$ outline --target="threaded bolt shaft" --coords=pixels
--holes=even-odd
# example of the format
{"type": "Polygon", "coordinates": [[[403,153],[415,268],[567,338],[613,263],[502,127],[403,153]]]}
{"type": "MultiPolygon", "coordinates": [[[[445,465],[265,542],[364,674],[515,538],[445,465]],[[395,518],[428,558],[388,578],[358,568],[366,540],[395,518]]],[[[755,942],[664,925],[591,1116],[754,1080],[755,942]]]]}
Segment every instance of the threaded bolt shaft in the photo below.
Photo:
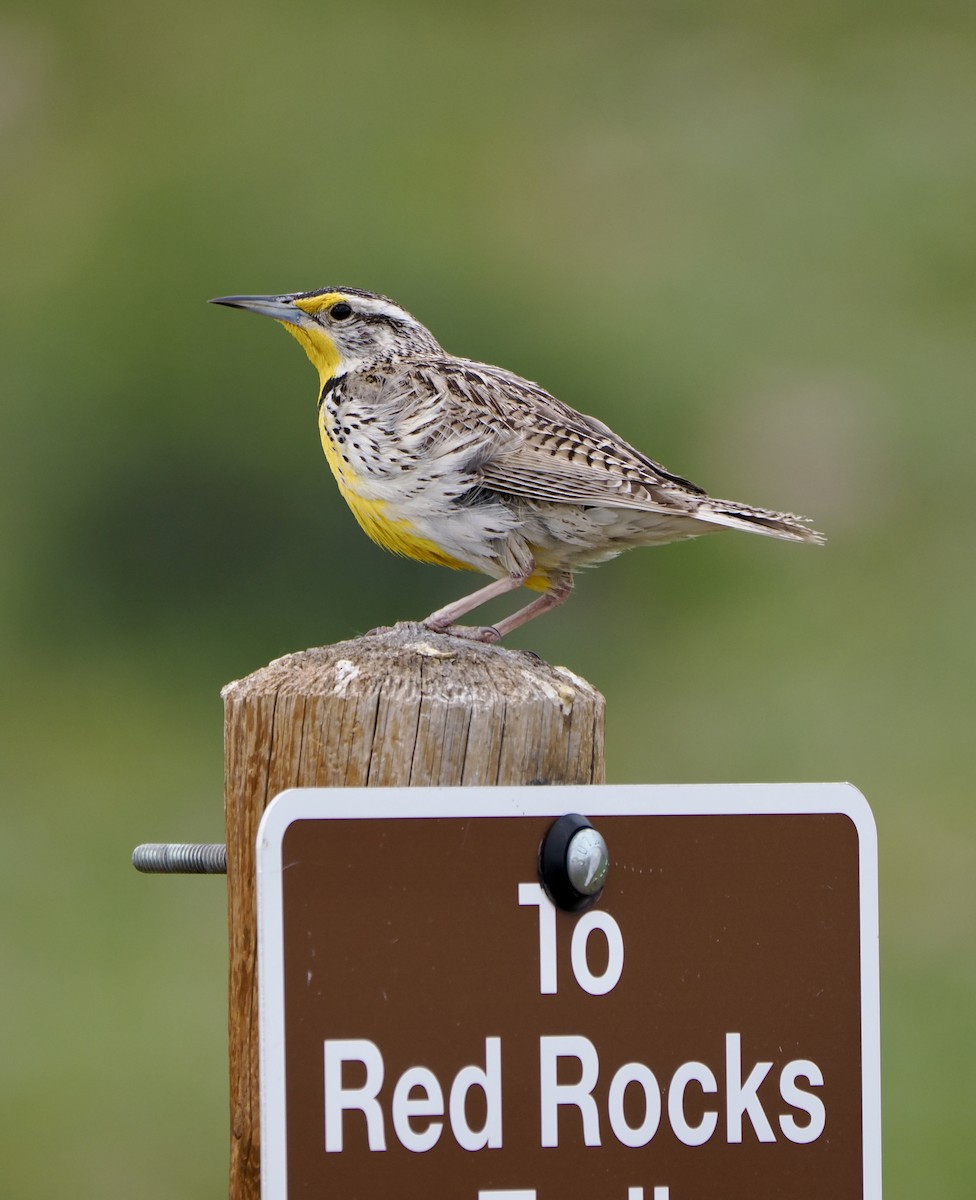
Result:
{"type": "Polygon", "coordinates": [[[132,855],[132,863],[136,870],[145,873],[226,874],[227,868],[226,846],[222,844],[160,844],[150,843],[137,846],[132,855]]]}

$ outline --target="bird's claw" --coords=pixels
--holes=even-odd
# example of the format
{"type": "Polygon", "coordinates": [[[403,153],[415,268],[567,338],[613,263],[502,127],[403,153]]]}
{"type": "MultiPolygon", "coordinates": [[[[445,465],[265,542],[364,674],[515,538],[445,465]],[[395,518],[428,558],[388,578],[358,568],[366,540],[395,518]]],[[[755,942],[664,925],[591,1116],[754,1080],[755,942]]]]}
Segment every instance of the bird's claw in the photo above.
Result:
{"type": "Polygon", "coordinates": [[[481,642],[487,644],[495,644],[501,640],[501,634],[495,626],[477,626],[449,625],[444,627],[428,624],[427,627],[433,632],[450,636],[481,642]]]}

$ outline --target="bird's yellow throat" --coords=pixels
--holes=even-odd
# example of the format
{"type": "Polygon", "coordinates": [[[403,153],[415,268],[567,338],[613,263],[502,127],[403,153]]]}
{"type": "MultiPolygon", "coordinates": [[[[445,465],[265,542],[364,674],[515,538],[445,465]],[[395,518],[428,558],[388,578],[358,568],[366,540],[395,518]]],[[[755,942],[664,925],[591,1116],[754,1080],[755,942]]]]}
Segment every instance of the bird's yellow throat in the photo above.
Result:
{"type": "MultiPolygon", "coordinates": [[[[335,377],[342,360],[334,341],[324,329],[315,328],[311,329],[281,320],[280,324],[299,342],[319,376],[319,397],[328,383],[335,377]]],[[[356,475],[347,464],[341,463],[338,451],[329,436],[323,413],[320,408],[319,419],[319,429],[322,445],[329,465],[343,495],[355,512],[353,501],[355,494],[351,489],[355,483],[356,475]]],[[[307,302],[296,301],[297,305],[308,311],[307,302]]],[[[314,302],[316,312],[321,306],[320,301],[318,297],[314,302]]]]}
{"type": "Polygon", "coordinates": [[[282,320],[278,322],[296,339],[305,351],[308,358],[319,373],[321,390],[337,372],[342,360],[334,341],[324,329],[311,329],[282,320]]]}

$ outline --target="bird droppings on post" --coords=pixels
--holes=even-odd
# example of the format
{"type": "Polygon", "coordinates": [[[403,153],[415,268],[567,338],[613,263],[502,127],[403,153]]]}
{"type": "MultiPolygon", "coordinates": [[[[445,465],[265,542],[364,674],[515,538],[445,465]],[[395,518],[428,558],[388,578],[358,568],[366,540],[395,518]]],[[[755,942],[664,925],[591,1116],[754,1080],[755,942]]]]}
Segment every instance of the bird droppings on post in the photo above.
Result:
{"type": "Polygon", "coordinates": [[[344,696],[349,685],[360,673],[360,669],[348,659],[341,659],[335,663],[335,674],[336,682],[333,690],[335,695],[344,696]]]}
{"type": "Polygon", "coordinates": [[[452,659],[457,657],[457,650],[444,649],[436,647],[429,642],[416,642],[406,644],[403,648],[407,651],[412,652],[427,658],[452,659]]]}
{"type": "Polygon", "coordinates": [[[575,689],[567,684],[561,683],[554,686],[546,682],[542,688],[560,708],[563,714],[567,716],[571,713],[576,694],[575,689]]]}
{"type": "Polygon", "coordinates": [[[588,687],[589,685],[582,678],[565,666],[556,665],[553,668],[555,672],[566,677],[575,687],[588,687]]]}

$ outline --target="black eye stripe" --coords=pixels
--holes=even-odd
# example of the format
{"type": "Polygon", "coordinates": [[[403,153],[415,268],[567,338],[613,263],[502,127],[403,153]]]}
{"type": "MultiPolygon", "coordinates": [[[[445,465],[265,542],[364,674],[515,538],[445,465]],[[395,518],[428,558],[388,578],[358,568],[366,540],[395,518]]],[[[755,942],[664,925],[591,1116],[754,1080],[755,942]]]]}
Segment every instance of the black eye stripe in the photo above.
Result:
{"type": "Polygon", "coordinates": [[[352,315],[353,309],[348,303],[341,301],[333,305],[329,311],[331,318],[338,320],[343,320],[352,315]]]}

